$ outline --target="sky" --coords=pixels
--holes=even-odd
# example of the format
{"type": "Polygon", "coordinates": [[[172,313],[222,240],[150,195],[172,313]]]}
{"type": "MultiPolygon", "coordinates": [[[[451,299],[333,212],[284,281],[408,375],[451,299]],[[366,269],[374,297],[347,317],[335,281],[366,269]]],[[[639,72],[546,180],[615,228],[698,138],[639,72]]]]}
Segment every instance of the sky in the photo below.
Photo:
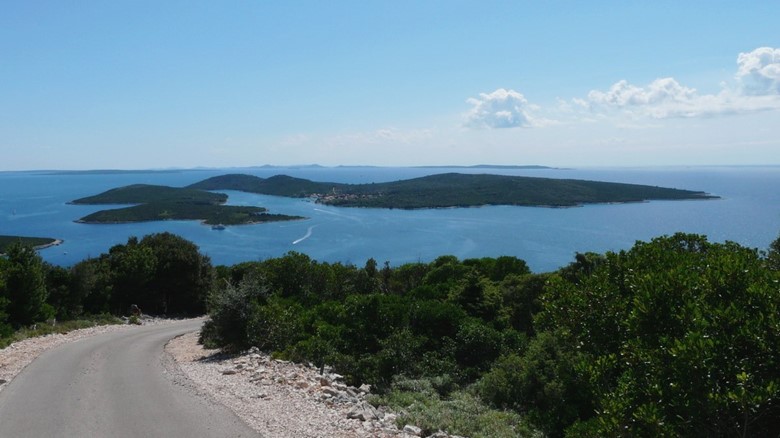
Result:
{"type": "Polygon", "coordinates": [[[311,164],[396,166],[429,165],[667,166],[780,164],[780,1],[461,1],[457,0],[261,1],[132,0],[90,1],[0,0],[0,170],[71,169],[141,169],[311,164]]]}

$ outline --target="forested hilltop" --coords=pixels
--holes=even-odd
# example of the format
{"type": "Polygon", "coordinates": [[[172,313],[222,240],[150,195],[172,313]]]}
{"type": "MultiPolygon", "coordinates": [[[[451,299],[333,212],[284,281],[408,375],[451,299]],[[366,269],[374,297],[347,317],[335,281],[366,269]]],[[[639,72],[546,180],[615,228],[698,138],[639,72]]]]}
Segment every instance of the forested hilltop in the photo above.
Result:
{"type": "Polygon", "coordinates": [[[283,175],[279,175],[264,179],[252,175],[232,174],[213,177],[187,187],[192,189],[215,190],[235,190],[270,195],[293,197],[315,197],[319,203],[337,206],[415,209],[423,208],[464,207],[488,205],[548,206],[565,207],[596,203],[616,203],[655,200],[710,199],[717,197],[702,192],[642,185],[568,179],[559,179],[481,174],[446,173],[418,178],[385,183],[353,184],[318,182],[283,175]]]}
{"type": "Polygon", "coordinates": [[[37,249],[40,249],[60,243],[57,239],[45,237],[30,237],[22,236],[0,235],[0,255],[4,254],[8,248],[14,244],[20,244],[33,247],[37,249]]]}
{"type": "Polygon", "coordinates": [[[268,213],[265,208],[252,206],[234,206],[222,205],[229,199],[226,194],[210,192],[198,189],[140,184],[136,184],[109,190],[100,194],[71,201],[72,204],[139,204],[128,207],[98,211],[76,221],[81,223],[108,224],[168,220],[199,220],[206,224],[237,225],[303,219],[303,217],[268,213]]]}
{"type": "Polygon", "coordinates": [[[523,261],[514,257],[465,259],[444,255],[431,262],[393,266],[370,259],[363,266],[318,262],[299,252],[263,261],[213,267],[193,243],[164,232],[111,247],[109,252],[67,268],[48,265],[31,249],[15,243],[0,260],[0,337],[6,343],[15,330],[55,317],[59,321],[99,314],[125,315],[134,303],[148,313],[189,314],[210,313],[202,334],[203,343],[236,352],[254,345],[285,359],[332,367],[352,384],[371,383],[378,394],[372,401],[400,412],[399,422],[416,424],[429,434],[441,428],[449,433],[477,437],[525,436],[576,437],[633,436],[779,436],[780,427],[780,238],[765,253],[730,242],[714,244],[701,235],[677,234],[637,243],[628,251],[578,254],[570,265],[550,273],[531,273],[523,261]]]}

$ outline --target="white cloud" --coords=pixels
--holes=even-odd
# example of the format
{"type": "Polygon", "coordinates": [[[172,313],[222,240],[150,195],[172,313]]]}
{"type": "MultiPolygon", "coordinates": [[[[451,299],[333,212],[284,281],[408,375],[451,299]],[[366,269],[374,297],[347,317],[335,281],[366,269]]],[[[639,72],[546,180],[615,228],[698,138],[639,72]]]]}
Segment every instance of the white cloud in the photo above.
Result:
{"type": "Polygon", "coordinates": [[[529,114],[529,110],[533,110],[534,106],[530,105],[523,95],[517,91],[500,88],[490,93],[480,93],[479,98],[470,98],[466,101],[474,107],[465,115],[465,125],[471,127],[488,128],[534,127],[536,123],[533,117],[529,114]]]}
{"type": "Polygon", "coordinates": [[[676,118],[702,117],[780,109],[780,50],[764,47],[748,53],[740,53],[737,60],[739,68],[736,77],[739,87],[735,90],[725,87],[717,94],[698,94],[696,89],[684,86],[672,77],[657,79],[644,87],[634,85],[625,80],[615,83],[606,91],[593,90],[588,93],[587,99],[572,99],[575,105],[597,113],[603,113],[616,110],[634,117],[667,118],[676,118]]]}
{"type": "Polygon", "coordinates": [[[741,87],[742,94],[751,95],[780,95],[780,49],[767,47],[761,47],[747,53],[740,53],[737,59],[739,68],[736,75],[736,78],[741,87]]]}
{"type": "Polygon", "coordinates": [[[681,85],[674,78],[663,78],[655,80],[645,88],[635,86],[622,79],[610,87],[609,91],[605,92],[594,90],[588,94],[588,99],[591,103],[620,107],[660,105],[667,103],[684,103],[689,102],[696,97],[696,90],[681,85]]]}

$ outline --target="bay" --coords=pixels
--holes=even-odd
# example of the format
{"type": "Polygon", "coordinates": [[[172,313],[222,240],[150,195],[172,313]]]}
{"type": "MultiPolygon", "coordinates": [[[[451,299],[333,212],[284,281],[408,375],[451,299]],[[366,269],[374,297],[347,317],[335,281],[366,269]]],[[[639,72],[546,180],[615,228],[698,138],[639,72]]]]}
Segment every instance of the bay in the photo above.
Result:
{"type": "Polygon", "coordinates": [[[168,231],[192,241],[217,264],[231,264],[280,256],[291,250],[304,253],[317,260],[362,265],[369,258],[395,265],[418,261],[427,262],[447,253],[462,258],[511,255],[524,259],[534,272],[550,271],[570,263],[577,252],[629,249],[636,241],[679,232],[705,234],[713,241],[730,241],[765,250],[780,230],[780,166],[748,167],[593,168],[579,169],[485,169],[442,168],[306,167],[178,170],[116,173],[0,172],[0,234],[54,237],[65,241],[62,245],[40,251],[45,261],[66,267],[88,257],[97,257],[116,244],[125,243],[128,237],[168,231]],[[572,209],[500,206],[425,210],[356,209],[324,206],[309,201],[228,191],[230,204],[264,206],[271,212],[305,216],[307,220],[229,227],[221,232],[196,221],[172,221],[109,225],[81,224],[74,221],[88,214],[111,206],[72,206],[66,202],[124,185],[139,183],[181,186],[226,173],[244,173],[265,177],[283,174],[320,181],[356,183],[391,181],[447,172],[482,173],[582,179],[644,184],[703,191],[722,197],[718,200],[654,201],[645,203],[589,205],[572,209]]]}

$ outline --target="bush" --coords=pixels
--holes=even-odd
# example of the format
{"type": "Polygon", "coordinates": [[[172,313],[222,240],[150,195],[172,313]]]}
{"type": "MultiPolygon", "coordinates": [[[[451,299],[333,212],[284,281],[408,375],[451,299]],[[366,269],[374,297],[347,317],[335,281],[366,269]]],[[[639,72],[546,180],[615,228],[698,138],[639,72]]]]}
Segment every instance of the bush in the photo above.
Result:
{"type": "Polygon", "coordinates": [[[477,438],[528,437],[543,437],[542,433],[529,426],[520,415],[514,412],[492,409],[482,403],[478,397],[468,391],[457,391],[445,398],[441,397],[430,379],[400,379],[395,381],[390,392],[382,396],[371,396],[370,403],[377,405],[385,405],[400,413],[396,423],[400,428],[407,424],[413,424],[421,428],[425,437],[440,430],[452,435],[459,435],[477,438]]]}
{"type": "Polygon", "coordinates": [[[238,286],[227,283],[223,289],[213,291],[209,298],[210,318],[204,325],[201,331],[200,342],[209,348],[222,348],[229,351],[236,351],[246,348],[250,342],[248,331],[249,321],[260,301],[264,300],[267,295],[267,288],[262,277],[255,275],[249,275],[242,280],[238,286]]]}
{"type": "Polygon", "coordinates": [[[593,412],[590,400],[592,396],[588,391],[588,385],[579,376],[575,367],[584,359],[559,336],[544,331],[531,341],[527,350],[523,355],[511,354],[500,358],[475,386],[480,396],[494,407],[528,413],[529,419],[551,437],[562,436],[564,429],[575,421],[589,417],[593,412]]]}
{"type": "Polygon", "coordinates": [[[249,344],[264,350],[280,352],[294,345],[305,336],[303,329],[303,307],[295,301],[274,296],[268,299],[267,303],[261,306],[256,306],[253,310],[247,326],[248,340],[249,344]]]}

